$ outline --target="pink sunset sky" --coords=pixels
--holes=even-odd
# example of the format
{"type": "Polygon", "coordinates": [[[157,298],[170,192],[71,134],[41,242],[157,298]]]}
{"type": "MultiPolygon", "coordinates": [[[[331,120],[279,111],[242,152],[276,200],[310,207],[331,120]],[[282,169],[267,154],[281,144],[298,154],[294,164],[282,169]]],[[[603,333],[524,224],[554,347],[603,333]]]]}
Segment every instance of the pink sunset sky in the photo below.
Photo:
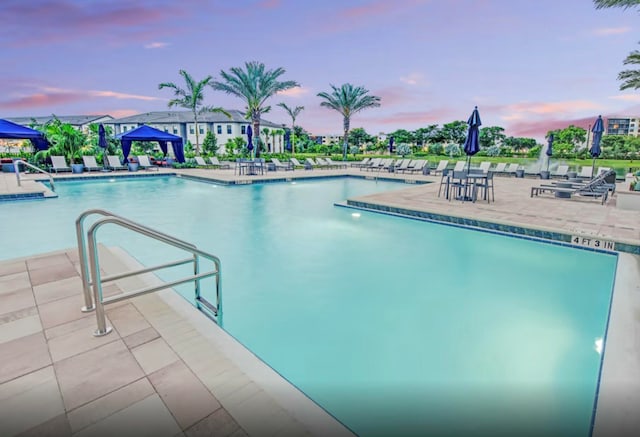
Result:
{"type": "MultiPolygon", "coordinates": [[[[591,0],[307,0],[29,0],[3,0],[0,4],[0,39],[3,56],[0,79],[0,118],[22,116],[104,114],[119,117],[143,112],[167,110],[170,90],[158,90],[158,83],[169,81],[184,85],[178,71],[183,68],[198,80],[210,75],[219,80],[221,71],[256,60],[271,68],[285,68],[284,80],[296,80],[302,86],[270,99],[271,111],[263,117],[273,122],[290,124],[290,119],[277,103],[306,107],[296,122],[312,134],[339,134],[343,128],[340,114],[321,107],[317,93],[347,82],[363,86],[382,99],[380,107],[353,115],[351,127],[364,127],[371,135],[466,119],[477,104],[484,126],[503,126],[507,135],[543,138],[546,131],[574,124],[587,128],[598,116],[640,116],[640,92],[619,90],[618,74],[628,53],[638,48],[638,11],[617,9],[596,10],[591,0]]],[[[241,100],[207,88],[204,103],[231,109],[245,109],[241,100]]]]}

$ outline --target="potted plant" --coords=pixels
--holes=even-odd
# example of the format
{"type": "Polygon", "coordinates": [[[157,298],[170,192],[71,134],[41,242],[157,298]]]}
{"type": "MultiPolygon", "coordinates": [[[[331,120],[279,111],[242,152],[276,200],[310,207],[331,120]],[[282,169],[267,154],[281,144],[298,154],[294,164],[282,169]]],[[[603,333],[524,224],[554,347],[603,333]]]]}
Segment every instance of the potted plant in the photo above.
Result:
{"type": "Polygon", "coordinates": [[[128,167],[129,171],[135,172],[133,171],[138,171],[139,165],[137,158],[130,156],[128,159],[128,167]]]}
{"type": "Polygon", "coordinates": [[[37,159],[47,158],[51,156],[64,156],[67,162],[71,166],[73,173],[82,173],[84,166],[82,162],[83,151],[87,151],[92,148],[85,146],[86,140],[86,135],[81,131],[76,129],[68,123],[62,123],[59,119],[55,118],[44,125],[42,129],[50,145],[48,149],[40,151],[35,155],[37,159]]]}

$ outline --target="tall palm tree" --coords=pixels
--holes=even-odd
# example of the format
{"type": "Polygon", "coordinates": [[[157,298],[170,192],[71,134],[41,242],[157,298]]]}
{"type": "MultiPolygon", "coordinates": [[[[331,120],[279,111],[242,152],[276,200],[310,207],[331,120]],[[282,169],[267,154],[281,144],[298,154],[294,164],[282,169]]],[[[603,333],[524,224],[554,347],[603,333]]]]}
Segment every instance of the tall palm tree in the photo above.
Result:
{"type": "MultiPolygon", "coordinates": [[[[270,106],[265,106],[266,101],[276,93],[299,86],[296,81],[279,81],[278,78],[286,72],[283,68],[277,68],[273,70],[266,70],[263,63],[254,61],[245,63],[245,67],[233,67],[227,72],[223,71],[219,72],[224,82],[215,81],[210,84],[212,88],[243,99],[246,104],[247,118],[251,120],[254,132],[259,133],[262,114],[270,111],[270,106]]],[[[256,146],[256,157],[260,157],[260,148],[256,146]]]]}
{"type": "Polygon", "coordinates": [[[282,107],[289,115],[292,119],[292,135],[291,139],[292,145],[292,154],[296,153],[295,152],[295,135],[293,134],[295,129],[295,121],[297,117],[304,108],[304,106],[297,106],[293,109],[284,103],[278,103],[278,106],[282,107]]]}
{"type": "Polygon", "coordinates": [[[331,84],[332,93],[322,92],[316,95],[322,98],[321,106],[333,109],[339,112],[343,117],[343,126],[344,130],[343,145],[343,160],[346,160],[348,143],[348,136],[350,125],[350,120],[352,115],[365,109],[380,106],[380,97],[368,95],[369,91],[363,87],[353,85],[348,83],[343,85],[339,88],[331,84]]]}
{"type": "Polygon", "coordinates": [[[628,8],[640,5],[640,0],[594,0],[595,6],[596,4],[596,9],[599,9],[613,7],[617,7],[628,8]]]}
{"type": "Polygon", "coordinates": [[[166,82],[158,84],[158,89],[171,88],[174,92],[175,97],[168,102],[168,106],[172,107],[176,106],[188,109],[193,111],[195,128],[196,140],[195,151],[196,155],[200,154],[199,132],[198,125],[198,116],[203,113],[208,112],[213,112],[222,113],[231,119],[231,115],[221,107],[216,107],[206,106],[203,104],[204,94],[204,88],[213,80],[212,76],[208,76],[199,81],[194,80],[191,75],[184,70],[179,70],[179,74],[184,78],[187,87],[184,89],[172,82],[166,82]]]}

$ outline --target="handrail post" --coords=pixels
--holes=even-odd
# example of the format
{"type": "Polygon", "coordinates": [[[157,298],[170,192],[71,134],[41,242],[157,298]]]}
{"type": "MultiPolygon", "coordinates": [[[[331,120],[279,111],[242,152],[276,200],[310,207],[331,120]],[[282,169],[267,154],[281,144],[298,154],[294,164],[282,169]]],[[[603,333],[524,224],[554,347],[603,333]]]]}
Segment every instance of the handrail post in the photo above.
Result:
{"type": "Polygon", "coordinates": [[[106,326],[106,321],[103,302],[102,299],[102,284],[100,278],[100,273],[98,263],[98,253],[95,235],[97,228],[95,225],[89,232],[88,236],[89,238],[89,254],[91,266],[91,276],[93,279],[93,292],[94,296],[97,322],[98,327],[94,334],[97,337],[103,336],[109,334],[112,330],[112,328],[106,326]]]}
{"type": "Polygon", "coordinates": [[[19,169],[19,165],[18,164],[22,161],[20,160],[19,159],[14,161],[14,171],[16,175],[18,188],[19,187],[21,187],[21,181],[19,169]]]}
{"type": "Polygon", "coordinates": [[[223,327],[223,318],[222,301],[221,278],[221,266],[219,261],[214,261],[214,263],[217,273],[215,277],[216,284],[217,312],[217,322],[219,326],[223,327]]]}
{"type": "MultiPolygon", "coordinates": [[[[194,262],[194,275],[198,275],[200,272],[199,259],[198,255],[194,253],[193,255],[194,259],[193,264],[194,262]]],[[[195,292],[196,302],[197,302],[201,295],[200,279],[196,279],[194,284],[195,288],[195,292]]]]}

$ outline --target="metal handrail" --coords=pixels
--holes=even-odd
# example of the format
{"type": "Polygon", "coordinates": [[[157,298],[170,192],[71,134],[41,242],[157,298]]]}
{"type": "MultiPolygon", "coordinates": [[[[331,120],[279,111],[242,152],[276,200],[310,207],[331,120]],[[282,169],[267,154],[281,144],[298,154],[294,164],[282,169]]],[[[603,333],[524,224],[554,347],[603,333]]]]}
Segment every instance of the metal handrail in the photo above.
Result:
{"type": "Polygon", "coordinates": [[[14,162],[14,170],[16,174],[17,182],[18,186],[21,187],[21,180],[19,168],[18,164],[22,164],[32,169],[44,174],[48,176],[52,191],[56,192],[55,191],[54,180],[50,173],[40,168],[21,159],[15,159],[14,162]]]}
{"type": "MultiPolygon", "coordinates": [[[[104,305],[120,301],[131,297],[153,292],[189,282],[195,282],[195,295],[197,307],[202,310],[201,304],[215,316],[215,320],[218,324],[222,324],[221,268],[219,258],[201,250],[192,244],[116,215],[108,211],[96,209],[87,211],[76,220],[77,229],[80,233],[78,237],[81,268],[81,273],[83,277],[83,292],[87,290],[89,285],[93,285],[93,298],[95,305],[98,328],[94,333],[95,336],[103,336],[112,331],[112,327],[107,327],[104,310],[104,305]],[[114,275],[101,279],[97,246],[96,234],[99,228],[108,223],[112,223],[186,251],[192,253],[192,258],[185,259],[121,274],[114,275]],[[194,274],[181,279],[145,288],[104,299],[102,293],[102,283],[150,272],[156,270],[181,265],[193,262],[194,274]],[[91,214],[101,214],[105,217],[99,219],[92,225],[87,233],[90,265],[92,282],[88,279],[86,252],[82,232],[82,225],[85,218],[91,214]],[[216,291],[216,302],[214,306],[200,295],[200,281],[209,277],[215,277],[216,291]],[[205,273],[200,273],[200,256],[213,262],[215,269],[205,273]]],[[[85,306],[82,311],[90,311],[95,307],[85,292],[85,306]]]]}

